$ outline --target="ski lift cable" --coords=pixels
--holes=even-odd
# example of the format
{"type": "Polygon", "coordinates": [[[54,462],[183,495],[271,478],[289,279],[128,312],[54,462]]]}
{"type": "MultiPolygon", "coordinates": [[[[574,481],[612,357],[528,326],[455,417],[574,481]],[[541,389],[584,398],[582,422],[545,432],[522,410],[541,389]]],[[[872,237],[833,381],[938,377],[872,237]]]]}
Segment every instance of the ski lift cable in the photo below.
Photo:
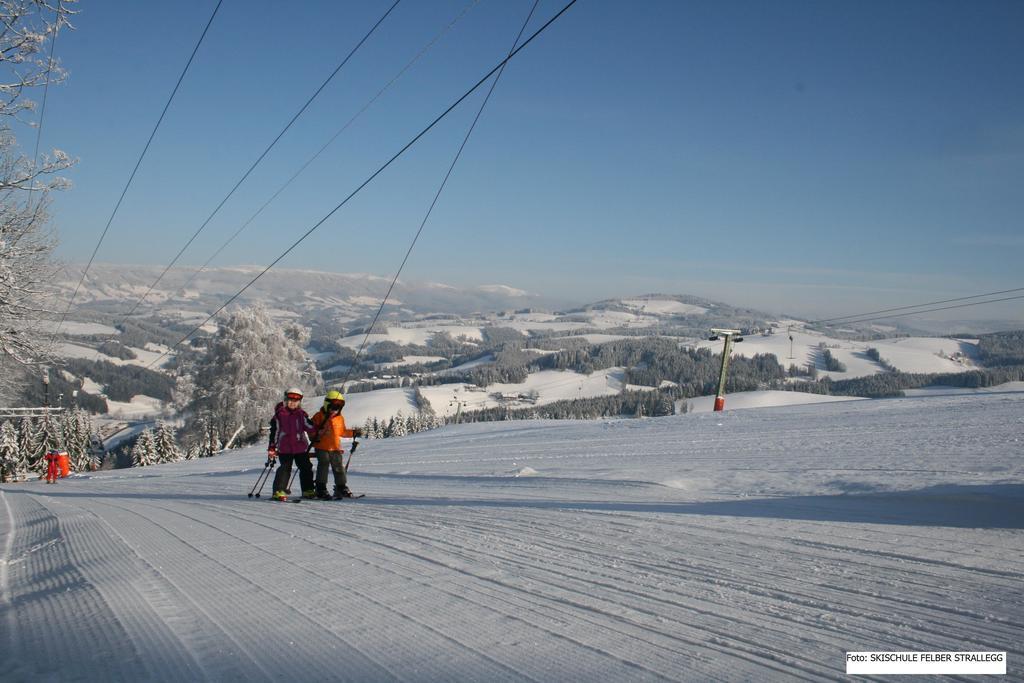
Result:
{"type": "Polygon", "coordinates": [[[310,158],[247,220],[193,273],[185,281],[177,291],[185,290],[207,267],[220,254],[311,165],[363,114],[397,81],[474,7],[478,4],[481,0],[470,0],[469,4],[426,45],[385,85],[355,114],[310,158]]]}
{"type": "MultiPolygon", "coordinates": [[[[853,318],[860,318],[877,314],[892,312],[956,302],[985,297],[1011,293],[1020,291],[1024,291],[1024,287],[1017,288],[945,300],[892,308],[869,312],[819,320],[810,321],[806,324],[817,324],[841,321],[854,322],[846,319],[853,318]]],[[[909,315],[913,313],[912,311],[904,315],[909,315]]]]}
{"type": "Polygon", "coordinates": [[[367,343],[370,333],[378,321],[388,301],[402,271],[407,263],[416,244],[437,203],[477,124],[507,65],[507,60],[513,54],[540,1],[534,0],[533,5],[517,35],[510,50],[505,62],[501,65],[496,74],[444,177],[411,242],[370,325],[367,329],[363,339],[342,382],[343,387],[347,382],[367,343]]]}
{"type": "MultiPolygon", "coordinates": [[[[950,306],[911,311],[907,312],[882,316],[876,316],[847,321],[847,323],[866,322],[885,319],[901,317],[923,313],[956,309],[1007,301],[1024,299],[1024,295],[1007,297],[983,301],[966,303],[950,306]]],[[[1020,291],[1018,290],[1006,290],[1009,291],[1020,291]]]]}
{"type": "Polygon", "coordinates": [[[500,69],[564,14],[578,0],[571,0],[567,4],[539,28],[517,48],[488,72],[381,166],[375,171],[343,200],[318,221],[252,279],[224,302],[212,313],[160,356],[150,363],[147,367],[151,367],[194,334],[232,303],[290,253],[402,155],[432,129],[500,69]]]}
{"type": "Polygon", "coordinates": [[[52,342],[56,337],[67,318],[69,312],[119,209],[154,138],[180,86],[208,32],[208,31],[224,0],[218,1],[205,27],[175,85],[142,151],[98,240],[62,315],[61,320],[54,332],[52,342]]]}
{"type": "Polygon", "coordinates": [[[211,213],[198,228],[126,315],[121,319],[121,323],[125,322],[138,308],[198,236],[284,135],[376,30],[392,12],[401,0],[395,0],[394,2],[316,90],[307,100],[291,119],[253,163],[211,213]]]}

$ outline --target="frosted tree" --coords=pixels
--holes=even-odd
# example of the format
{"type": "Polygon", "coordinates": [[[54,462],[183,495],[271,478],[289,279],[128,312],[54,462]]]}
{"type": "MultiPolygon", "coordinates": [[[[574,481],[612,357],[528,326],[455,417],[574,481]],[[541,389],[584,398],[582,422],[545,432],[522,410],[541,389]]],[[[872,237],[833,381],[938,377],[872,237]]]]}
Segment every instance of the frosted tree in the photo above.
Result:
{"type": "Polygon", "coordinates": [[[6,421],[0,424],[0,481],[11,481],[19,470],[21,462],[18,446],[18,437],[16,429],[10,422],[6,421]]]}
{"type": "Polygon", "coordinates": [[[90,471],[98,469],[101,464],[96,444],[102,449],[102,443],[97,433],[91,417],[85,410],[74,410],[75,415],[78,422],[78,432],[83,441],[83,458],[75,466],[78,471],[90,471]]]}
{"type": "Polygon", "coordinates": [[[161,463],[171,462],[175,462],[183,459],[182,454],[175,441],[173,430],[164,421],[159,421],[156,427],[154,437],[157,461],[161,463]]]}
{"type": "Polygon", "coordinates": [[[30,417],[22,417],[18,424],[17,431],[17,438],[19,457],[19,462],[18,471],[28,471],[33,469],[34,459],[37,448],[37,432],[34,419],[30,417]]]}
{"type": "Polygon", "coordinates": [[[363,432],[364,438],[371,439],[380,438],[376,436],[374,425],[375,421],[368,416],[362,428],[363,432]]]}
{"type": "Polygon", "coordinates": [[[54,5],[44,0],[0,0],[0,399],[12,399],[25,384],[27,378],[38,376],[43,365],[52,360],[45,320],[52,318],[54,307],[44,293],[57,268],[50,258],[55,242],[50,230],[47,210],[49,191],[65,187],[66,181],[54,175],[72,165],[73,161],[63,152],[55,150],[37,160],[24,154],[18,144],[11,126],[12,121],[34,121],[35,102],[29,96],[46,84],[60,82],[66,76],[59,65],[51,61],[46,47],[67,24],[73,11],[68,8],[75,0],[63,0],[54,5]]]}
{"type": "Polygon", "coordinates": [[[87,414],[83,411],[76,409],[64,412],[61,416],[61,423],[64,449],[68,452],[72,469],[79,472],[93,470],[94,458],[92,451],[92,426],[87,414]]]}
{"type": "Polygon", "coordinates": [[[137,467],[151,466],[157,464],[158,460],[153,430],[147,428],[141,432],[131,450],[132,462],[132,466],[137,467]]]}
{"type": "MultiPolygon", "coordinates": [[[[206,352],[184,369],[194,386],[193,396],[187,404],[186,415],[194,416],[208,414],[221,435],[232,435],[241,425],[243,435],[256,433],[285,388],[296,384],[312,394],[322,389],[322,381],[304,348],[309,339],[307,330],[297,325],[275,323],[260,305],[234,311],[210,340],[206,352]]],[[[200,431],[200,423],[193,419],[193,431],[200,431]]]]}
{"type": "Polygon", "coordinates": [[[53,416],[44,415],[37,423],[36,448],[32,454],[28,464],[30,469],[39,471],[41,474],[45,474],[47,464],[45,458],[46,453],[52,450],[63,450],[63,438],[58,420],[53,416]]]}
{"type": "Polygon", "coordinates": [[[392,437],[401,437],[406,435],[407,431],[406,420],[401,410],[394,417],[392,426],[390,432],[392,437]]]}

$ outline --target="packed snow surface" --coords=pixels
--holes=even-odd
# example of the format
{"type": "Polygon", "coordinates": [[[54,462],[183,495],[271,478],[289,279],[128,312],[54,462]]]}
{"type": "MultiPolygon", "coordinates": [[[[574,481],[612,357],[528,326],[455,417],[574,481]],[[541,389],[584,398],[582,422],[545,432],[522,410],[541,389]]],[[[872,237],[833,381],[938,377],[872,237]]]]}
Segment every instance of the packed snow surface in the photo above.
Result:
{"type": "Polygon", "coordinates": [[[261,447],[198,461],[72,477],[51,486],[35,482],[0,487],[0,588],[4,681],[67,680],[637,681],[644,680],[715,681],[816,680],[844,678],[846,651],[1008,651],[1008,680],[1024,678],[1024,392],[844,402],[636,420],[506,422],[454,426],[399,439],[364,442],[353,457],[349,484],[368,496],[358,501],[282,503],[247,497],[266,457],[261,447]]]}

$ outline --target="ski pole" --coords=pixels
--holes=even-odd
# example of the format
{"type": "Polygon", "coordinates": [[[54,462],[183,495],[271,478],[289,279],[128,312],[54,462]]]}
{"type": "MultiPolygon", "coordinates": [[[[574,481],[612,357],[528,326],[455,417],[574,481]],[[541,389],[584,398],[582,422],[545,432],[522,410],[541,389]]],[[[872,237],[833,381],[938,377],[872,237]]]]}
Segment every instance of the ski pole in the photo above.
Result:
{"type": "Polygon", "coordinates": [[[347,473],[349,468],[349,464],[350,464],[355,451],[359,444],[359,442],[354,440],[351,447],[349,456],[347,461],[345,464],[345,472],[347,473]]]}
{"type": "Polygon", "coordinates": [[[255,497],[259,498],[271,471],[273,468],[273,459],[269,457],[266,463],[251,491],[249,492],[248,497],[250,498],[254,497],[254,493],[255,491],[255,497]],[[256,492],[258,488],[260,492],[256,492]]]}
{"type": "MultiPolygon", "coordinates": [[[[286,489],[286,493],[291,494],[291,487],[298,470],[298,465],[296,462],[293,470],[286,489]]],[[[313,444],[311,442],[307,447],[306,451],[304,455],[308,456],[313,448],[313,444]]]]}

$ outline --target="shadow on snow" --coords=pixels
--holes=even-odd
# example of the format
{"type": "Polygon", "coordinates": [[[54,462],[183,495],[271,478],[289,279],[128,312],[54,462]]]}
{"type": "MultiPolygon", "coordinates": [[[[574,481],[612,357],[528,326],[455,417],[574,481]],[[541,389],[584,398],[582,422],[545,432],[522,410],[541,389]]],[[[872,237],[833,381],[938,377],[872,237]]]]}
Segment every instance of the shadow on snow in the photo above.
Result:
{"type": "MultiPolygon", "coordinates": [[[[309,505],[363,505],[413,507],[417,506],[568,510],[615,513],[699,515],[725,517],[968,528],[1024,529],[1024,484],[1000,484],[996,485],[943,485],[915,490],[903,491],[736,499],[700,502],[649,502],[633,500],[577,500],[504,497],[498,498],[435,495],[431,496],[376,496],[372,493],[364,500],[331,502],[309,501],[309,505]]],[[[25,494],[58,498],[111,498],[145,500],[220,501],[229,502],[273,503],[268,497],[247,499],[245,494],[181,494],[133,492],[82,492],[49,488],[42,491],[20,491],[8,489],[7,493],[25,494]]]]}

